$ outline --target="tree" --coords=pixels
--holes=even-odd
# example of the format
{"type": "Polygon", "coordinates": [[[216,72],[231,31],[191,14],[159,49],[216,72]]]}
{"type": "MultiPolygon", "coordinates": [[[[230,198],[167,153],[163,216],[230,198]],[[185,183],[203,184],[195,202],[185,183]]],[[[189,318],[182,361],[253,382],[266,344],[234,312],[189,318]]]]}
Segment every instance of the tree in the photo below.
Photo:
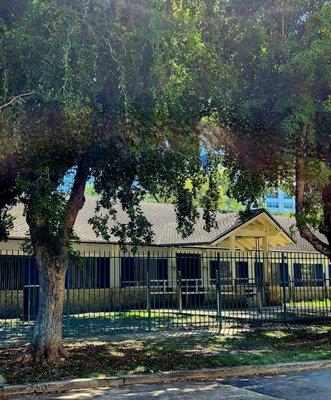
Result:
{"type": "Polygon", "coordinates": [[[184,2],[177,0],[130,1],[86,0],[28,0],[21,3],[20,13],[9,4],[0,9],[0,104],[7,105],[1,111],[0,143],[4,145],[1,156],[1,185],[0,222],[2,238],[6,238],[11,223],[10,206],[19,201],[23,204],[30,235],[30,246],[38,266],[40,287],[40,306],[31,344],[22,361],[48,364],[66,355],[62,342],[62,323],[65,277],[75,235],[74,226],[77,215],[84,204],[86,183],[93,177],[95,190],[100,196],[95,217],[90,221],[97,234],[109,238],[107,220],[117,217],[113,206],[118,201],[129,216],[129,223],[115,226],[114,232],[122,243],[129,241],[135,246],[152,240],[151,227],[138,205],[147,191],[153,192],[156,187],[162,187],[167,196],[174,197],[179,229],[186,235],[192,232],[197,211],[194,199],[200,186],[209,180],[209,188],[204,195],[204,215],[207,230],[214,225],[213,212],[216,208],[217,198],[213,183],[213,158],[203,167],[200,162],[200,131],[197,125],[202,115],[208,111],[211,90],[219,77],[202,74],[205,65],[213,64],[208,49],[202,42],[202,22],[205,18],[206,8],[199,0],[184,2]],[[14,97],[26,93],[34,94],[11,102],[14,97]],[[69,188],[64,183],[69,174],[73,177],[69,188]],[[192,189],[184,186],[188,178],[192,183],[192,189]]]}
{"type": "Polygon", "coordinates": [[[213,13],[212,24],[208,38],[220,58],[227,61],[231,91],[224,96],[214,96],[215,119],[221,128],[218,133],[218,144],[224,152],[224,164],[229,170],[231,182],[230,194],[240,201],[247,201],[251,206],[265,191],[278,186],[286,186],[296,197],[296,223],[301,235],[319,251],[331,258],[331,183],[330,82],[331,7],[329,1],[287,0],[271,1],[267,0],[243,2],[232,0],[225,2],[213,13]],[[325,235],[326,241],[316,234],[316,230],[325,235]]]}

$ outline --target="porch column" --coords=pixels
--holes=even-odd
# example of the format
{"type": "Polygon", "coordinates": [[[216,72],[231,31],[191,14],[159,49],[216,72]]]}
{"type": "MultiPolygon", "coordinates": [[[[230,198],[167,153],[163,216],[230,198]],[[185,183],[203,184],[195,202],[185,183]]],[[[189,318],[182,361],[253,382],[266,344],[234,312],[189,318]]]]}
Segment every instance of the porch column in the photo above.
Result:
{"type": "Polygon", "coordinates": [[[236,262],[235,258],[236,252],[235,242],[236,238],[235,236],[230,236],[229,239],[229,247],[231,258],[230,264],[232,275],[233,283],[234,283],[237,276],[236,275],[236,262]]]}

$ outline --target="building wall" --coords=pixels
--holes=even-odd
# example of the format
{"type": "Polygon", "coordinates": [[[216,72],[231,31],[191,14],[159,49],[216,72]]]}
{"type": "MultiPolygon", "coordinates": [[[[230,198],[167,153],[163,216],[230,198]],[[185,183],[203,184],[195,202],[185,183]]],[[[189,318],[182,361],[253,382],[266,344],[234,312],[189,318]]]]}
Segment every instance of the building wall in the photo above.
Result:
{"type": "Polygon", "coordinates": [[[294,197],[288,195],[283,191],[279,189],[273,194],[267,194],[264,199],[265,201],[266,209],[272,213],[279,212],[294,212],[295,210],[295,201],[294,197]]]}
{"type": "MultiPolygon", "coordinates": [[[[176,259],[176,253],[188,254],[193,253],[201,256],[201,283],[206,286],[210,285],[210,260],[216,260],[219,255],[221,261],[230,259],[233,280],[236,276],[236,261],[246,261],[248,264],[249,278],[254,280],[255,276],[254,262],[258,261],[266,263],[262,252],[243,252],[239,251],[231,252],[217,248],[197,247],[164,247],[146,246],[134,256],[146,258],[149,253],[152,258],[168,258],[168,286],[176,288],[177,282],[176,259]]],[[[124,253],[117,244],[82,243],[73,247],[81,252],[86,257],[96,257],[109,258],[110,274],[110,279],[109,286],[112,288],[117,288],[121,286],[121,257],[132,254],[130,246],[127,249],[127,253],[124,253]]],[[[299,263],[303,265],[307,265],[322,264],[327,284],[329,286],[331,277],[329,276],[330,270],[329,266],[330,262],[327,257],[317,253],[275,252],[268,252],[268,264],[266,268],[268,276],[264,276],[266,280],[270,279],[270,264],[274,263],[278,264],[282,262],[282,254],[286,255],[284,260],[288,265],[289,280],[294,280],[294,264],[299,263]]],[[[22,254],[21,246],[24,241],[14,240],[10,240],[7,242],[0,242],[0,251],[2,255],[7,254],[9,255],[22,254]]]]}

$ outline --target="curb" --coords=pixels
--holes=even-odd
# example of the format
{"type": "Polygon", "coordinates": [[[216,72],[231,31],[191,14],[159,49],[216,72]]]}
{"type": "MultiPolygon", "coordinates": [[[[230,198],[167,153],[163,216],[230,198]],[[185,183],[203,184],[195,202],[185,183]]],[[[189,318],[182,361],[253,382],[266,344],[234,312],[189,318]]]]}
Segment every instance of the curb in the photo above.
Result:
{"type": "Polygon", "coordinates": [[[124,376],[100,378],[77,379],[71,380],[19,385],[6,385],[0,386],[0,399],[16,395],[31,395],[53,393],[81,389],[90,389],[102,387],[108,387],[110,388],[141,384],[147,384],[194,380],[207,380],[255,376],[275,375],[283,373],[308,371],[327,368],[331,368],[331,360],[323,360],[321,361],[297,362],[266,365],[230,367],[226,367],[196,370],[189,370],[162,372],[149,374],[130,375],[124,376]]]}

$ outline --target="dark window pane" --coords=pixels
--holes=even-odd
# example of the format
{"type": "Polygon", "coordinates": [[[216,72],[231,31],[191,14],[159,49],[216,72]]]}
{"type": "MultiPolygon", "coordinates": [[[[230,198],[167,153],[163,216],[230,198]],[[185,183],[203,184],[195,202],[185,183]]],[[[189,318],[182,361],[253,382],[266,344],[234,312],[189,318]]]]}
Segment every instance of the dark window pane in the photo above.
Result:
{"type": "Polygon", "coordinates": [[[288,287],[289,285],[288,265],[287,263],[280,263],[279,266],[280,284],[283,287],[288,287]]]}
{"type": "Polygon", "coordinates": [[[232,274],[231,270],[230,261],[223,261],[214,260],[210,261],[210,274],[211,284],[215,284],[217,280],[217,271],[219,270],[220,281],[222,285],[228,285],[232,284],[232,274]]]}
{"type": "Polygon", "coordinates": [[[303,282],[302,281],[302,265],[298,263],[294,263],[293,265],[294,271],[294,280],[295,286],[300,287],[301,287],[303,282]]]}
{"type": "Polygon", "coordinates": [[[27,256],[7,255],[0,255],[0,289],[21,290],[26,285],[35,285],[39,283],[38,271],[35,264],[35,260],[31,257],[27,256]]]}
{"type": "Polygon", "coordinates": [[[323,266],[322,264],[316,264],[315,267],[315,286],[322,287],[324,283],[323,266]]]}
{"type": "Polygon", "coordinates": [[[110,288],[110,275],[109,258],[105,257],[86,257],[74,262],[70,263],[66,276],[66,288],[73,288],[78,289],[83,288],[87,289],[96,288],[110,288]]]}
{"type": "Polygon", "coordinates": [[[248,281],[248,262],[242,261],[240,261],[236,263],[236,268],[237,272],[236,277],[237,275],[237,282],[240,283],[247,283],[248,281]]]}
{"type": "Polygon", "coordinates": [[[156,268],[156,279],[159,280],[168,280],[168,259],[163,258],[159,258],[157,259],[156,268]]]}
{"type": "Polygon", "coordinates": [[[201,277],[201,255],[197,254],[191,254],[187,253],[189,254],[176,254],[176,256],[177,273],[180,272],[181,274],[181,279],[193,280],[202,278],[201,277]]]}
{"type": "Polygon", "coordinates": [[[264,275],[263,262],[256,262],[254,263],[255,273],[255,278],[260,282],[262,282],[264,279],[264,275]]]}
{"type": "Polygon", "coordinates": [[[122,257],[121,260],[121,282],[122,286],[134,286],[134,258],[132,257],[122,257]]]}
{"type": "Polygon", "coordinates": [[[133,257],[121,257],[121,284],[124,288],[124,286],[128,286],[147,285],[147,258],[133,257]]]}

